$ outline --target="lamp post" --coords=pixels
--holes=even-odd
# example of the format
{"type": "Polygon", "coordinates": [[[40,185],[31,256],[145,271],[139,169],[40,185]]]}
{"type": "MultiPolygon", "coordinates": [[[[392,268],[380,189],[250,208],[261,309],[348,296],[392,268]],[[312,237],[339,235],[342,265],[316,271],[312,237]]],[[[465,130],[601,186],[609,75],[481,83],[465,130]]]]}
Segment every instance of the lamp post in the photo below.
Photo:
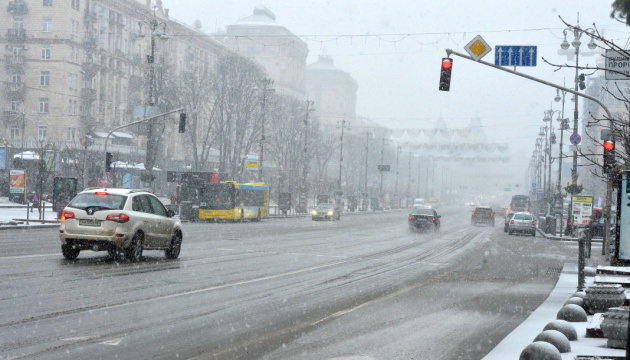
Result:
{"type": "Polygon", "coordinates": [[[264,182],[263,175],[264,147],[265,137],[265,128],[266,106],[266,95],[268,91],[272,92],[276,90],[271,87],[273,85],[274,81],[268,78],[264,78],[258,81],[262,84],[262,91],[261,116],[261,129],[260,148],[260,152],[258,168],[258,179],[260,182],[264,182]]]}
{"type": "Polygon", "coordinates": [[[350,130],[349,126],[350,122],[344,118],[340,122],[339,120],[338,127],[342,128],[341,129],[340,140],[340,153],[339,168],[339,172],[337,188],[337,195],[340,196],[342,195],[342,190],[341,186],[342,182],[342,176],[343,154],[343,144],[344,130],[346,129],[350,130]]]}
{"type": "Polygon", "coordinates": [[[304,137],[303,160],[302,158],[303,166],[302,196],[299,198],[300,204],[300,208],[302,212],[306,212],[308,205],[308,191],[307,176],[309,167],[308,144],[308,134],[309,130],[308,125],[309,114],[315,110],[312,106],[314,105],[314,101],[306,99],[306,102],[304,124],[304,137]]]}
{"type": "Polygon", "coordinates": [[[549,131],[548,146],[547,150],[549,154],[548,173],[548,181],[547,192],[548,204],[547,215],[550,215],[551,209],[551,194],[552,190],[551,175],[552,171],[551,171],[552,147],[555,136],[553,132],[552,119],[554,114],[560,111],[556,110],[548,109],[550,110],[545,110],[543,120],[544,122],[548,122],[549,131]]]}
{"type": "MultiPolygon", "coordinates": [[[[578,25],[574,28],[568,28],[563,30],[564,39],[560,46],[564,50],[568,50],[571,45],[575,48],[576,63],[575,61],[575,90],[577,93],[579,85],[583,89],[582,85],[580,85],[579,73],[579,51],[581,43],[580,40],[581,36],[585,33],[593,33],[595,30],[591,28],[583,29],[579,29],[579,17],[578,20],[578,25]],[[570,44],[567,40],[567,34],[573,33],[573,40],[570,44]]],[[[577,167],[577,148],[573,150],[572,184],[576,187],[578,178],[577,167]]],[[[574,120],[573,133],[578,134],[578,97],[574,96],[575,107],[574,110],[574,120]]],[[[590,41],[587,45],[589,49],[593,50],[597,46],[592,37],[590,41]]]]}
{"type": "MultiPolygon", "coordinates": [[[[168,40],[169,38],[166,32],[167,23],[158,21],[154,13],[154,17],[149,21],[138,21],[139,30],[136,34],[136,39],[142,39],[146,36],[142,31],[142,27],[143,23],[148,24],[151,31],[151,55],[147,55],[147,62],[149,65],[149,93],[148,106],[154,107],[157,101],[157,97],[155,94],[155,69],[154,65],[155,55],[155,39],[158,38],[164,41],[168,40]],[[157,30],[161,26],[163,27],[163,31],[157,30]]],[[[153,121],[147,121],[147,146],[146,157],[144,167],[148,174],[146,178],[146,182],[153,183],[153,168],[155,160],[156,146],[153,134],[153,121]]]]}
{"type": "MultiPolygon", "coordinates": [[[[561,196],[562,188],[562,172],[563,150],[563,133],[566,128],[568,131],[568,119],[564,119],[564,110],[566,91],[562,91],[562,96],[560,96],[560,91],[561,90],[557,89],[557,94],[553,101],[560,102],[562,99],[562,107],[561,116],[557,120],[560,124],[560,131],[559,154],[558,176],[557,189],[558,199],[562,200],[562,194],[561,196]]],[[[561,201],[560,202],[560,214],[562,214],[563,205],[561,201]]],[[[561,233],[562,236],[562,230],[561,233]]]]}

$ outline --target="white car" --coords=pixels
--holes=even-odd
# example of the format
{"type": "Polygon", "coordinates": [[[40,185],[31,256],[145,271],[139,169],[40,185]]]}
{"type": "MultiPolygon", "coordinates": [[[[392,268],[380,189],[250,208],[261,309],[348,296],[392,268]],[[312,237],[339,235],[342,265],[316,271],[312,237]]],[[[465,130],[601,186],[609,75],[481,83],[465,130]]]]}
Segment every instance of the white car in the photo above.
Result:
{"type": "Polygon", "coordinates": [[[509,235],[511,235],[515,232],[518,232],[530,234],[532,236],[536,236],[536,224],[534,219],[531,213],[527,212],[518,212],[514,214],[514,215],[510,221],[509,220],[508,231],[509,235]]]}
{"type": "Polygon", "coordinates": [[[63,257],[70,260],[76,259],[81,250],[108,251],[112,257],[117,258],[119,254],[124,255],[131,261],[141,261],[143,250],[163,250],[167,258],[178,258],[182,241],[182,231],[180,219],[175,216],[172,210],[167,210],[157,197],[152,193],[140,190],[108,188],[93,188],[84,190],[71,200],[61,213],[61,222],[59,233],[63,257]]]}

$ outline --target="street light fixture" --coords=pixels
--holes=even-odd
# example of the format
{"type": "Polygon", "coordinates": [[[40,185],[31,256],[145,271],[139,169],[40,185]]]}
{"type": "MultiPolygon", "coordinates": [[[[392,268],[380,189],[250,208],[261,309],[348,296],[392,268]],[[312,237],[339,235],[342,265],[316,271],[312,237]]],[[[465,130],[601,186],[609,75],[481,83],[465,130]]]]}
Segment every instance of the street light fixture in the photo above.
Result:
{"type": "MultiPolygon", "coordinates": [[[[155,55],[155,39],[158,38],[164,41],[170,39],[166,33],[167,23],[158,21],[154,12],[154,17],[149,22],[142,20],[138,22],[139,29],[136,35],[136,39],[142,39],[146,36],[142,31],[142,27],[143,23],[147,24],[151,30],[151,55],[147,55],[147,61],[149,65],[150,76],[149,83],[149,95],[148,106],[154,107],[157,101],[155,94],[155,69],[154,65],[155,55]],[[157,30],[161,26],[163,27],[163,31],[157,30]]],[[[153,121],[147,121],[147,147],[145,163],[145,169],[149,175],[145,178],[147,182],[152,183],[154,178],[153,173],[155,147],[155,140],[153,134],[153,121]]]]}
{"type": "MultiPolygon", "coordinates": [[[[579,18],[578,21],[578,25],[573,28],[568,28],[563,30],[564,39],[560,46],[563,50],[569,50],[569,43],[567,40],[567,34],[573,33],[573,40],[571,44],[575,49],[576,62],[575,65],[576,72],[575,73],[575,91],[578,92],[580,81],[578,71],[579,73],[579,51],[581,43],[580,40],[581,36],[585,33],[589,35],[591,39],[587,46],[591,50],[595,49],[597,46],[592,37],[595,32],[593,28],[581,29],[579,27],[579,18]]],[[[578,175],[577,172],[577,147],[573,152],[572,183],[572,185],[577,186],[578,175]]],[[[578,133],[578,99],[574,95],[572,99],[575,102],[574,115],[573,133],[578,133]]]]}

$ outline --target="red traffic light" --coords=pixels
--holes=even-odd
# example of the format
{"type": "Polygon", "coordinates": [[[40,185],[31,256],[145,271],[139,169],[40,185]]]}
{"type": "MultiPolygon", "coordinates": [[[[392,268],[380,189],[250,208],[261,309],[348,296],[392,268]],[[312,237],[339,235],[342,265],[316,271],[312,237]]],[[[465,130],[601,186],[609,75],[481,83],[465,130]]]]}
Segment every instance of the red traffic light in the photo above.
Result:
{"type": "Polygon", "coordinates": [[[443,59],[442,62],[442,68],[447,69],[451,68],[452,64],[450,59],[443,59]]]}
{"type": "Polygon", "coordinates": [[[610,151],[614,150],[614,143],[611,141],[605,141],[603,144],[603,148],[608,151],[610,151]]]}

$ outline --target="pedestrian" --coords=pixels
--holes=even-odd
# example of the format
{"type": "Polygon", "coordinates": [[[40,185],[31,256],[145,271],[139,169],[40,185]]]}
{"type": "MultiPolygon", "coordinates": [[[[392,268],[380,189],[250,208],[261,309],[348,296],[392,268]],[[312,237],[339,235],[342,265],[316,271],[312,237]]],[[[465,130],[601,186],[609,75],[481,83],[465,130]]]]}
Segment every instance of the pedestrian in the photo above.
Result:
{"type": "Polygon", "coordinates": [[[170,199],[170,203],[172,204],[176,204],[177,202],[177,198],[174,193],[171,192],[169,197],[170,199]]]}
{"type": "Polygon", "coordinates": [[[38,207],[39,205],[39,200],[38,196],[36,192],[34,192],[33,199],[33,205],[30,210],[32,213],[34,207],[38,207]]]}

